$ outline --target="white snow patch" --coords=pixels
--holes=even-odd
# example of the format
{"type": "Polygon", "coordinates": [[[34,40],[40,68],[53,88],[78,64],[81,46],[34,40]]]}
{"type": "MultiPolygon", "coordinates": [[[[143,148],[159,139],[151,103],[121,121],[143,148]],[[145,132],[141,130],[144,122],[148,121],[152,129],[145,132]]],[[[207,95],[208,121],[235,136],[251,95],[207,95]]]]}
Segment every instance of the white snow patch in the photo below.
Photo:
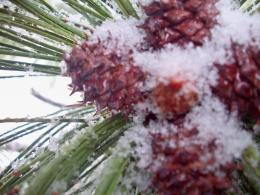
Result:
{"type": "Polygon", "coordinates": [[[198,129],[199,133],[197,138],[199,142],[206,142],[214,139],[217,146],[217,150],[215,152],[215,157],[219,163],[223,164],[237,158],[241,157],[242,153],[246,147],[253,143],[251,137],[249,133],[242,129],[241,124],[238,120],[235,114],[229,114],[222,103],[218,99],[210,97],[205,97],[203,101],[201,106],[197,106],[188,114],[186,118],[186,122],[185,126],[188,128],[196,127],[198,129]]]}
{"type": "Polygon", "coordinates": [[[248,13],[244,13],[240,10],[236,8],[235,9],[231,2],[232,1],[222,0],[217,3],[218,10],[219,9],[220,10],[220,14],[218,16],[219,27],[216,28],[216,31],[219,31],[219,35],[218,40],[222,42],[224,42],[222,41],[229,42],[232,38],[232,41],[240,44],[244,44],[247,45],[248,43],[252,43],[252,40],[255,40],[259,45],[260,37],[260,19],[259,21],[260,14],[249,15],[248,13]]]}
{"type": "Polygon", "coordinates": [[[151,145],[151,139],[149,133],[149,132],[144,126],[140,125],[136,125],[128,130],[125,134],[119,141],[118,145],[117,145],[119,149],[118,148],[117,155],[119,150],[123,151],[125,152],[120,154],[124,155],[122,156],[130,154],[136,157],[140,157],[140,159],[138,163],[138,167],[146,168],[151,161],[152,152],[151,145]]]}
{"type": "Polygon", "coordinates": [[[58,139],[52,136],[49,138],[49,140],[48,149],[53,152],[56,152],[57,151],[59,146],[58,141],[58,139]]]}
{"type": "Polygon", "coordinates": [[[160,0],[139,0],[141,4],[141,5],[146,6],[152,3],[152,2],[156,2],[157,1],[158,2],[160,0]]]}
{"type": "Polygon", "coordinates": [[[106,21],[100,26],[96,28],[94,33],[90,40],[90,42],[94,42],[95,44],[99,40],[107,46],[108,48],[113,49],[116,47],[121,48],[126,46],[132,49],[135,49],[139,44],[143,42],[143,36],[144,36],[143,32],[140,28],[136,28],[140,23],[141,22],[135,19],[131,18],[130,19],[124,20],[119,20],[115,21],[111,20],[106,21]]]}

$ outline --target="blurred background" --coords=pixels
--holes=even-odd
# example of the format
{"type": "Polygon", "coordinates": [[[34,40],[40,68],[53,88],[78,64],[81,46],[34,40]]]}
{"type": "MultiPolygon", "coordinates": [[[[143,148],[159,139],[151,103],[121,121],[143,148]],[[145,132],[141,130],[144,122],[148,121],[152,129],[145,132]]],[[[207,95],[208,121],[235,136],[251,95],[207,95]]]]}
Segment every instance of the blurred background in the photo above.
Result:
{"type": "MultiPolygon", "coordinates": [[[[34,96],[37,94],[58,104],[69,105],[77,103],[80,98],[79,94],[70,95],[71,91],[69,88],[70,79],[65,77],[47,76],[37,74],[31,77],[29,71],[26,76],[21,72],[0,71],[0,119],[13,118],[32,118],[44,116],[59,110],[59,107],[42,100],[38,97],[34,96]]],[[[37,137],[43,132],[41,131],[37,131],[33,133],[0,147],[0,172],[12,160],[18,155],[19,151],[29,145],[37,137]]],[[[8,131],[16,126],[24,124],[20,122],[18,123],[0,123],[0,134],[8,131]]]]}

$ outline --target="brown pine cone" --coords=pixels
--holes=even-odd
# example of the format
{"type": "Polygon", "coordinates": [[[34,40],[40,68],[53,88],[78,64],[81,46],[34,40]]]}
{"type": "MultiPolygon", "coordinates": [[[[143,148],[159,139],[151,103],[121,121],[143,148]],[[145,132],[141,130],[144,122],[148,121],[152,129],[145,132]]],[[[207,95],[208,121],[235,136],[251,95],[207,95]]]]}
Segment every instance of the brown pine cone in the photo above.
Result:
{"type": "Polygon", "coordinates": [[[213,91],[225,104],[229,110],[238,112],[238,113],[242,118],[246,117],[254,120],[260,122],[260,49],[255,48],[257,47],[250,46],[246,48],[239,45],[234,45],[233,49],[234,53],[234,63],[221,65],[216,65],[219,73],[218,81],[216,86],[213,86],[213,91]]]}
{"type": "Polygon", "coordinates": [[[84,102],[95,102],[98,110],[108,107],[110,110],[121,111],[126,114],[132,113],[132,105],[142,100],[142,95],[140,88],[145,78],[145,74],[138,67],[133,64],[132,55],[132,50],[125,48],[126,54],[122,56],[116,53],[116,50],[107,49],[102,43],[89,43],[86,41],[80,46],[75,46],[67,57],[64,58],[67,65],[67,73],[72,79],[73,92],[78,91],[84,91],[84,102]]]}
{"type": "Polygon", "coordinates": [[[211,36],[210,35],[210,31],[216,23],[216,16],[218,13],[215,4],[217,0],[161,0],[159,1],[155,1],[147,5],[143,6],[144,11],[148,16],[143,25],[141,26],[145,31],[147,35],[146,38],[147,42],[155,49],[163,47],[165,44],[172,43],[180,45],[184,45],[188,43],[192,43],[195,45],[202,45],[204,38],[211,36]]]}

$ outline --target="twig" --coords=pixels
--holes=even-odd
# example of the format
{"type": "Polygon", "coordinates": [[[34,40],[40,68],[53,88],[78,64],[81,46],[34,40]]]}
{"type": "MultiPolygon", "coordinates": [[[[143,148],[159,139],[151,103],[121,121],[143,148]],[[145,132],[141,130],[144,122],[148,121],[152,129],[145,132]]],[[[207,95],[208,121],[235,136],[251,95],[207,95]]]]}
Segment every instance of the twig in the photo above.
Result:
{"type": "Polygon", "coordinates": [[[31,94],[38,99],[53,106],[61,108],[76,108],[82,106],[86,105],[82,103],[81,103],[69,105],[65,105],[61,103],[57,102],[54,101],[41,95],[41,94],[34,89],[32,87],[31,92],[31,94]]]}
{"type": "Polygon", "coordinates": [[[43,96],[38,92],[34,89],[32,87],[31,92],[31,94],[35,97],[40,100],[42,100],[42,101],[54,106],[61,108],[66,107],[66,105],[56,102],[47,98],[43,96]]]}

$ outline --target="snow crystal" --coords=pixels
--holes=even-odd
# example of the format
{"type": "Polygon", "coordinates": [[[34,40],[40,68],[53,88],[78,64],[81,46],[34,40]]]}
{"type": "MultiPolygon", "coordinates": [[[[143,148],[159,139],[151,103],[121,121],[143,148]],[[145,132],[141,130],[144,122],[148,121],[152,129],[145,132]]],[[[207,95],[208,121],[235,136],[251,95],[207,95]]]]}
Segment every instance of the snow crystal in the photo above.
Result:
{"type": "Polygon", "coordinates": [[[143,33],[141,29],[137,28],[138,24],[141,22],[135,19],[131,18],[127,20],[120,20],[116,21],[110,20],[106,21],[100,26],[96,28],[94,33],[90,40],[91,41],[96,42],[99,40],[103,42],[105,44],[107,44],[108,48],[114,49],[116,45],[119,48],[126,46],[132,49],[135,49],[135,45],[136,46],[143,42],[143,33]]]}
{"type": "Polygon", "coordinates": [[[152,149],[151,148],[151,141],[148,130],[143,126],[141,125],[137,125],[132,128],[130,128],[120,140],[117,146],[119,148],[117,151],[117,155],[119,151],[123,149],[124,152],[121,152],[122,155],[128,155],[129,153],[136,157],[141,157],[139,163],[138,161],[138,166],[143,168],[147,166],[151,160],[152,149]]]}
{"type": "Polygon", "coordinates": [[[144,6],[148,5],[155,1],[160,1],[158,0],[140,0],[140,3],[144,6]]]}
{"type": "Polygon", "coordinates": [[[140,65],[144,70],[155,76],[159,78],[167,78],[177,74],[182,73],[188,74],[193,78],[193,76],[198,75],[206,68],[212,66],[213,62],[217,62],[221,59],[225,59],[229,56],[226,55],[226,50],[224,49],[217,48],[209,43],[207,43],[202,47],[195,48],[191,46],[184,49],[179,47],[171,46],[168,47],[159,51],[138,53],[135,54],[134,57],[136,64],[140,65]]]}
{"type": "Polygon", "coordinates": [[[199,131],[198,139],[202,141],[206,141],[212,139],[216,140],[215,144],[219,147],[215,153],[215,157],[219,163],[225,163],[232,160],[232,159],[241,157],[241,155],[245,148],[252,144],[252,140],[250,134],[242,129],[240,123],[235,115],[236,114],[230,114],[226,111],[225,107],[218,99],[211,97],[204,97],[201,105],[196,107],[187,115],[186,122],[186,128],[196,127],[199,131]]]}
{"type": "Polygon", "coordinates": [[[150,184],[150,179],[152,178],[151,174],[146,171],[146,170],[138,168],[135,163],[130,163],[126,168],[125,173],[123,177],[120,182],[120,186],[124,186],[123,187],[125,191],[123,192],[122,193],[121,188],[117,188],[117,190],[115,193],[115,195],[129,194],[135,194],[137,193],[133,191],[134,187],[137,187],[139,191],[143,191],[142,192],[146,191],[147,193],[144,194],[150,194],[148,188],[150,184]]]}
{"type": "MultiPolygon", "coordinates": [[[[131,191],[135,185],[140,190],[146,190],[149,185],[151,177],[150,173],[146,169],[152,161],[152,157],[151,138],[149,134],[149,130],[141,124],[137,125],[129,129],[125,134],[119,141],[117,145],[116,150],[114,150],[115,155],[129,156],[129,155],[136,159],[136,161],[130,161],[126,169],[122,180],[120,185],[124,187],[128,191],[124,193],[128,194],[132,194],[131,191]]],[[[122,193],[119,189],[115,194],[122,194],[122,193]]]]}
{"type": "Polygon", "coordinates": [[[59,147],[58,143],[58,139],[52,136],[49,138],[49,140],[48,149],[53,152],[56,152],[58,149],[58,145],[59,147]]]}
{"type": "Polygon", "coordinates": [[[259,21],[260,14],[249,15],[248,13],[244,13],[237,9],[233,7],[231,2],[226,0],[222,0],[217,3],[217,6],[220,11],[220,13],[218,17],[219,26],[214,30],[219,32],[212,32],[218,34],[219,41],[229,42],[231,38],[234,42],[241,44],[245,44],[252,43],[253,39],[260,43],[260,33],[259,35],[260,29],[260,19],[259,21]]]}

